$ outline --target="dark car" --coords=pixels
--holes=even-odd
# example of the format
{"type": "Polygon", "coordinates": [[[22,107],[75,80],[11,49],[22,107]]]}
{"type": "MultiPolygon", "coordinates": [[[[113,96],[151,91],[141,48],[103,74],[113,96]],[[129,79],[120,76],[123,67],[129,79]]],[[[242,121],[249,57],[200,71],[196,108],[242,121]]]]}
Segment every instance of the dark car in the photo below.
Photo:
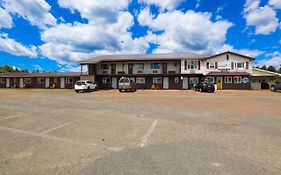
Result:
{"type": "Polygon", "coordinates": [[[198,83],[194,85],[194,90],[197,91],[204,92],[208,92],[210,93],[215,91],[215,87],[214,84],[202,82],[200,83],[198,83]]]}
{"type": "Polygon", "coordinates": [[[278,90],[281,90],[281,82],[277,82],[273,85],[271,85],[270,90],[274,92],[278,90]]]}
{"type": "Polygon", "coordinates": [[[136,83],[134,81],[127,77],[124,77],[120,78],[120,79],[118,83],[118,87],[120,92],[127,91],[125,92],[129,91],[134,92],[137,90],[136,83]]]}

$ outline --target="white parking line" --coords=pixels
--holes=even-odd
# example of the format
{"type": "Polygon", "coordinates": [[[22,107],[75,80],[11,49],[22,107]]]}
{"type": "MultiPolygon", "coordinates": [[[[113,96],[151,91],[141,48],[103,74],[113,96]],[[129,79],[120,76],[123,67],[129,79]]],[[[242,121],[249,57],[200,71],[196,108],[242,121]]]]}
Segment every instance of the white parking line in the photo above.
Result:
{"type": "Polygon", "coordinates": [[[15,133],[23,134],[31,136],[38,137],[45,139],[53,140],[58,141],[69,143],[76,144],[84,146],[86,146],[101,147],[110,151],[121,151],[122,149],[123,148],[115,147],[107,147],[102,145],[98,145],[94,143],[89,143],[83,142],[67,139],[62,138],[54,136],[46,135],[40,133],[36,133],[29,131],[28,131],[17,129],[10,128],[6,127],[1,127],[0,125],[0,130],[2,130],[7,131],[15,133]]]}
{"type": "Polygon", "coordinates": [[[147,131],[144,135],[141,141],[138,145],[138,148],[140,148],[144,147],[152,133],[153,133],[154,130],[156,125],[157,125],[158,121],[159,120],[155,120],[147,131]]]}
{"type": "Polygon", "coordinates": [[[60,129],[64,127],[68,126],[76,122],[78,122],[87,118],[82,118],[80,119],[79,119],[69,122],[63,124],[51,129],[41,132],[41,134],[46,134],[55,130],[60,129]]]}
{"type": "Polygon", "coordinates": [[[12,116],[1,119],[0,120],[1,121],[7,120],[13,118],[17,118],[21,116],[19,115],[14,115],[16,116],[12,116]]]}

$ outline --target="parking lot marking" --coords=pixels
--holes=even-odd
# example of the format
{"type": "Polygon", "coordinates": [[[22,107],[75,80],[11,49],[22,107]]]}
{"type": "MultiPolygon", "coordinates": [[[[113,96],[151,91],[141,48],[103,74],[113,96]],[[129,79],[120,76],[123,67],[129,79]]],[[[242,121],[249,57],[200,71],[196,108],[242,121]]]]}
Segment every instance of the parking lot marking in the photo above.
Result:
{"type": "Polygon", "coordinates": [[[7,120],[13,118],[17,118],[21,116],[19,115],[14,115],[16,116],[12,116],[1,119],[0,120],[1,121],[7,120]]]}
{"type": "Polygon", "coordinates": [[[142,138],[141,142],[138,144],[138,148],[140,148],[144,147],[147,142],[149,138],[152,134],[158,122],[158,120],[155,120],[147,131],[142,138]]]}
{"type": "Polygon", "coordinates": [[[80,119],[79,119],[69,122],[63,124],[51,129],[41,132],[41,134],[46,134],[55,130],[60,129],[64,127],[68,126],[76,122],[78,122],[87,118],[82,118],[80,119]]]}

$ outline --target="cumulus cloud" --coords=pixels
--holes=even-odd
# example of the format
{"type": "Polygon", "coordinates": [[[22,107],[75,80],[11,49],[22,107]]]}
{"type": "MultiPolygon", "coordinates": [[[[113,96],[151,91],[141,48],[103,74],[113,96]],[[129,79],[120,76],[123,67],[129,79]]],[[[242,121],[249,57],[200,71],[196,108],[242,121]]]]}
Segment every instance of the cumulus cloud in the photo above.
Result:
{"type": "Polygon", "coordinates": [[[163,33],[157,36],[154,42],[160,46],[153,52],[159,53],[176,52],[186,52],[209,53],[213,53],[220,48],[222,48],[224,44],[227,31],[233,24],[230,22],[223,20],[212,22],[210,13],[206,13],[196,12],[190,10],[184,13],[176,10],[171,12],[161,13],[156,17],[151,14],[148,8],[144,8],[141,12],[138,18],[140,24],[144,26],[148,26],[152,31],[163,31],[163,33]]]}
{"type": "Polygon", "coordinates": [[[254,63],[259,66],[265,65],[268,66],[272,65],[276,67],[274,68],[280,68],[281,64],[281,52],[278,51],[264,55],[267,57],[264,59],[258,60],[254,63]]]}
{"type": "Polygon", "coordinates": [[[33,25],[37,26],[40,28],[44,29],[49,26],[55,26],[56,24],[56,20],[54,16],[49,12],[51,8],[51,6],[44,0],[3,0],[2,6],[6,9],[6,11],[12,14],[18,15],[28,21],[33,25]]]}
{"type": "Polygon", "coordinates": [[[163,11],[164,10],[173,10],[177,8],[184,0],[138,0],[139,3],[143,3],[147,5],[154,5],[158,7],[163,11]]]}
{"type": "Polygon", "coordinates": [[[46,30],[42,33],[41,38],[45,43],[40,48],[42,55],[49,58],[57,61],[61,64],[72,64],[76,61],[80,61],[100,54],[125,53],[145,53],[149,45],[147,41],[154,34],[150,34],[142,38],[132,39],[131,34],[127,31],[133,24],[133,16],[127,12],[122,12],[118,17],[118,21],[113,24],[100,25],[86,24],[77,23],[73,24],[61,24],[55,27],[46,30]]]}
{"type": "Polygon", "coordinates": [[[34,46],[27,47],[18,42],[13,39],[9,38],[7,34],[2,34],[4,33],[0,34],[0,51],[3,51],[9,53],[13,55],[19,56],[36,57],[37,57],[37,54],[36,47],[34,46]]]}
{"type": "Polygon", "coordinates": [[[281,9],[281,1],[279,0],[269,0],[269,4],[273,6],[273,7],[277,9],[281,9]]]}
{"type": "Polygon", "coordinates": [[[6,12],[6,10],[0,7],[0,29],[3,28],[12,28],[13,24],[12,18],[8,12],[6,12]]]}
{"type": "Polygon", "coordinates": [[[58,3],[61,7],[70,9],[72,12],[77,11],[80,13],[83,18],[87,19],[92,23],[98,24],[101,23],[114,23],[118,21],[118,17],[122,10],[126,10],[130,1],[131,0],[105,0],[107,1],[101,0],[78,0],[80,1],[74,0],[58,0],[58,3]]]}
{"type": "Polygon", "coordinates": [[[267,5],[263,6],[265,7],[260,7],[260,1],[258,0],[247,0],[244,7],[243,14],[243,15],[246,20],[247,26],[254,26],[255,28],[255,34],[269,34],[273,32],[275,32],[278,27],[278,20],[276,16],[276,13],[273,8],[267,5]]]}

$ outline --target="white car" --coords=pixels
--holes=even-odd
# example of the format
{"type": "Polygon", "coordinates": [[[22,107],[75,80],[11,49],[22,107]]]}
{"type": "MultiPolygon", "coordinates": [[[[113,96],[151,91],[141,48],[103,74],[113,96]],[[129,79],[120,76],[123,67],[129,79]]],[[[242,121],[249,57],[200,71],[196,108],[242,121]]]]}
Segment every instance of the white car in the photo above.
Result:
{"type": "Polygon", "coordinates": [[[80,80],[76,82],[74,88],[75,92],[77,93],[81,91],[86,92],[86,91],[88,92],[97,90],[98,87],[97,84],[94,83],[89,80],[80,80]]]}

